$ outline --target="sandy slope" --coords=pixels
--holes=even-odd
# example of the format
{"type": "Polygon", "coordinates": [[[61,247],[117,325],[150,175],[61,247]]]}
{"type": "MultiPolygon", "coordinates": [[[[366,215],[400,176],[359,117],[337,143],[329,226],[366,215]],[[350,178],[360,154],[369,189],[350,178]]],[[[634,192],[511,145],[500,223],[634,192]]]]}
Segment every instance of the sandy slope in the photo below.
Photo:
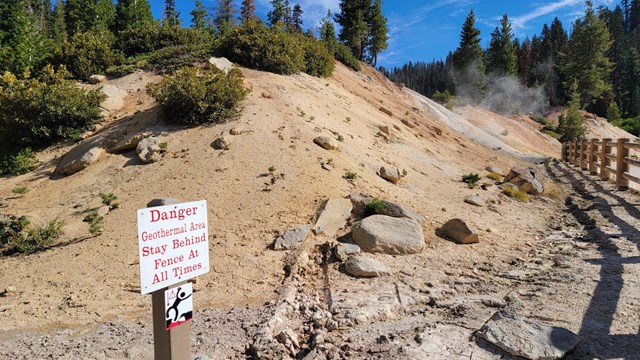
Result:
{"type": "MultiPolygon", "coordinates": [[[[524,162],[506,153],[492,150],[498,146],[528,156],[554,156],[559,144],[535,131],[529,120],[513,120],[474,108],[458,109],[459,114],[472,119],[464,126],[477,135],[459,133],[460,127],[449,121],[454,115],[439,116],[447,110],[390,82],[369,67],[358,74],[339,64],[332,78],[320,79],[305,75],[283,76],[243,69],[246,84],[252,88],[241,117],[235,122],[188,129],[171,128],[158,121],[159,111],[141,87],[156,78],[140,72],[114,83],[130,92],[124,112],[115,114],[107,129],[132,123],[143,124],[169,144],[168,152],[161,162],[145,165],[138,160],[134,151],[104,155],[96,164],[81,172],[65,178],[50,177],[58,160],[72,145],[59,146],[39,154],[44,166],[29,175],[0,179],[0,195],[4,200],[3,214],[29,215],[37,224],[58,217],[66,221],[64,240],[53,249],[31,256],[16,256],[0,259],[0,285],[18,290],[0,298],[0,306],[6,309],[0,321],[0,330],[8,339],[18,330],[40,330],[132,320],[147,320],[150,312],[150,296],[140,296],[135,211],[156,197],[175,197],[186,201],[204,199],[208,201],[212,271],[198,280],[197,307],[258,306],[272,298],[284,275],[282,263],[285,253],[267,250],[277,235],[289,227],[312,222],[321,201],[358,191],[404,203],[427,217],[424,232],[431,249],[439,249],[440,267],[468,250],[443,244],[433,230],[452,216],[467,218],[482,229],[492,228],[500,234],[492,244],[506,251],[524,235],[531,237],[547,223],[543,205],[530,215],[521,215],[527,206],[506,200],[507,223],[500,214],[481,210],[463,203],[464,197],[482,190],[468,190],[458,181],[463,173],[482,172],[489,163],[506,169],[524,162]],[[91,237],[82,219],[87,211],[100,206],[99,191],[117,194],[122,206],[106,216],[103,236],[91,237]],[[386,163],[409,172],[398,187],[378,177],[375,172],[386,163]],[[216,151],[210,145],[212,141],[236,126],[248,131],[235,137],[229,151],[216,151]],[[326,151],[311,142],[318,135],[344,138],[340,150],[326,151]],[[278,175],[275,185],[262,175],[273,165],[278,175]],[[346,171],[355,171],[360,176],[353,184],[341,178],[346,171]],[[30,189],[25,196],[14,196],[10,189],[23,185],[30,189]],[[328,159],[332,159],[333,171],[320,168],[328,159]],[[384,136],[381,128],[388,125],[392,135],[384,136]]],[[[505,201],[495,190],[486,196],[505,201]]],[[[329,239],[309,238],[310,243],[320,243],[329,239]]],[[[488,247],[481,254],[491,253],[496,250],[488,247]]]]}

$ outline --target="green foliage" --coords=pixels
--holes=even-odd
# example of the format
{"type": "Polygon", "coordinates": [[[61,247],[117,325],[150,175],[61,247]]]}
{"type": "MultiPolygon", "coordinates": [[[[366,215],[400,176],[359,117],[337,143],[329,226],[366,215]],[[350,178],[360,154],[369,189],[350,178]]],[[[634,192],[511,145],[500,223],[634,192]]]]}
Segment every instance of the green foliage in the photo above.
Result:
{"type": "Polygon", "coordinates": [[[168,142],[160,142],[162,143],[158,144],[159,148],[163,151],[166,151],[168,148],[168,142]]]}
{"type": "Polygon", "coordinates": [[[455,84],[457,89],[462,91],[464,89],[465,94],[476,101],[480,101],[483,96],[485,66],[483,60],[483,51],[480,45],[480,30],[475,27],[475,15],[472,9],[465,20],[461,33],[459,46],[453,54],[453,63],[455,70],[455,84]]]}
{"type": "MultiPolygon", "coordinates": [[[[5,156],[18,154],[24,150],[20,160],[30,158],[30,152],[25,148],[30,147],[44,147],[58,140],[73,138],[97,122],[102,119],[100,105],[101,101],[107,97],[99,90],[86,91],[78,87],[75,82],[66,79],[68,72],[63,68],[55,72],[52,67],[48,65],[42,72],[39,78],[33,80],[28,73],[23,81],[8,72],[0,77],[0,143],[0,154],[5,156]]],[[[13,164],[23,164],[26,162],[20,161],[13,164]]]]}
{"type": "Polygon", "coordinates": [[[579,106],[580,100],[580,95],[578,92],[578,85],[577,81],[574,81],[572,86],[571,99],[566,113],[562,114],[559,118],[559,123],[556,132],[561,135],[561,141],[568,141],[583,138],[586,133],[586,127],[584,119],[581,114],[579,106]]]}
{"type": "Polygon", "coordinates": [[[444,105],[446,108],[451,110],[453,107],[453,97],[449,92],[448,90],[444,90],[444,92],[441,92],[437,90],[436,91],[433,95],[433,100],[439,103],[444,105]]]}
{"type": "Polygon", "coordinates": [[[120,64],[124,59],[121,53],[112,48],[113,38],[109,33],[99,33],[83,32],[81,33],[76,33],[69,41],[64,43],[62,47],[61,52],[58,56],[58,63],[66,65],[69,71],[78,79],[87,80],[91,75],[98,74],[103,74],[111,66],[120,64]]]}
{"type": "Polygon", "coordinates": [[[146,0],[118,0],[116,8],[115,30],[118,35],[123,31],[134,29],[140,29],[143,24],[154,22],[149,2],[146,0]]]}
{"type": "Polygon", "coordinates": [[[4,1],[0,6],[0,72],[9,71],[20,74],[30,68],[39,66],[48,54],[48,49],[46,39],[43,35],[47,31],[39,25],[39,21],[32,10],[31,1],[25,0],[14,0],[10,1],[4,1]]]}
{"type": "Polygon", "coordinates": [[[275,166],[271,165],[268,169],[268,172],[271,173],[275,172],[276,169],[275,166]]]}
{"type": "Polygon", "coordinates": [[[621,115],[618,106],[615,101],[613,101],[608,105],[607,109],[607,113],[606,117],[609,122],[615,122],[621,119],[621,115]]]}
{"type": "Polygon", "coordinates": [[[117,201],[117,196],[112,193],[106,193],[100,192],[99,195],[103,204],[110,207],[108,208],[111,210],[119,208],[119,204],[117,201]]]}
{"type": "Polygon", "coordinates": [[[92,210],[84,217],[83,222],[89,223],[89,230],[90,234],[94,236],[98,236],[102,234],[102,229],[104,217],[98,214],[97,210],[92,210]]]}
{"type": "Polygon", "coordinates": [[[384,208],[384,201],[381,199],[377,198],[373,198],[372,200],[368,202],[365,206],[365,212],[366,216],[368,216],[381,213],[384,208]]]}
{"type": "Polygon", "coordinates": [[[44,250],[52,245],[62,234],[62,229],[65,223],[59,219],[55,219],[42,226],[33,226],[25,216],[17,217],[3,217],[0,221],[0,245],[4,247],[3,254],[8,255],[18,253],[30,254],[44,250]]]}
{"type": "Polygon", "coordinates": [[[179,45],[175,46],[169,46],[150,53],[145,62],[144,68],[158,73],[172,73],[180,69],[205,60],[210,56],[209,49],[198,45],[179,45]]]}
{"type": "Polygon", "coordinates": [[[640,116],[636,116],[638,117],[622,119],[614,122],[614,126],[615,125],[632,134],[636,136],[640,136],[640,116]]]}
{"type": "Polygon", "coordinates": [[[367,22],[369,29],[367,48],[368,52],[368,61],[374,68],[377,63],[378,54],[382,52],[388,48],[388,34],[387,19],[382,12],[382,0],[373,0],[373,2],[368,13],[367,22]]]}
{"type": "Polygon", "coordinates": [[[494,31],[491,35],[491,39],[487,53],[487,72],[494,73],[501,75],[505,75],[516,76],[516,71],[517,61],[516,50],[513,41],[514,36],[513,35],[511,25],[506,14],[501,18],[500,27],[496,27],[494,31]]]}
{"type": "Polygon", "coordinates": [[[504,177],[502,175],[495,173],[489,173],[488,175],[487,173],[487,178],[491,179],[497,182],[501,182],[504,177]]]}
{"type": "Polygon", "coordinates": [[[168,25],[162,26],[158,21],[141,23],[139,27],[135,28],[129,28],[120,32],[116,42],[116,47],[122,51],[128,56],[133,56],[148,53],[168,47],[177,46],[182,46],[196,48],[200,48],[209,47],[213,40],[212,36],[209,32],[194,28],[183,28],[179,26],[174,26],[168,25]]]}
{"type": "Polygon", "coordinates": [[[468,173],[470,174],[463,175],[462,178],[462,182],[466,183],[470,189],[472,189],[476,187],[477,183],[481,178],[478,174],[472,173],[468,173]]]}
{"type": "Polygon", "coordinates": [[[344,140],[344,136],[340,134],[336,137],[336,141],[337,140],[341,142],[345,141],[344,140]]]}
{"type": "Polygon", "coordinates": [[[305,68],[304,67],[304,72],[310,75],[320,77],[327,77],[332,75],[335,65],[335,60],[333,54],[331,54],[324,44],[316,40],[315,38],[301,37],[303,44],[305,68]]]}
{"type": "Polygon", "coordinates": [[[357,179],[358,175],[357,173],[350,170],[347,170],[343,176],[343,178],[349,181],[354,181],[357,179]]]}
{"type": "Polygon", "coordinates": [[[194,125],[206,123],[221,123],[233,118],[239,114],[241,103],[249,92],[244,86],[241,72],[236,68],[231,69],[227,75],[217,69],[201,69],[190,67],[178,71],[173,75],[166,78],[159,84],[147,86],[151,94],[160,104],[164,110],[165,117],[171,122],[179,124],[194,125]]]}
{"type": "Polygon", "coordinates": [[[361,65],[351,52],[347,46],[341,43],[337,43],[335,47],[335,53],[334,53],[336,60],[337,60],[346,66],[356,71],[361,71],[361,65]]]}
{"type": "Polygon", "coordinates": [[[367,17],[371,3],[370,1],[348,0],[341,0],[339,4],[340,6],[340,13],[336,14],[335,19],[341,27],[339,34],[339,39],[349,48],[351,52],[357,59],[361,61],[365,59],[367,43],[367,37],[370,30],[367,23],[367,17]]]}
{"type": "Polygon", "coordinates": [[[518,189],[510,187],[507,187],[503,189],[504,194],[519,201],[524,202],[528,202],[529,198],[528,194],[518,189]]]}
{"type": "Polygon", "coordinates": [[[27,187],[23,186],[21,187],[17,187],[13,189],[12,188],[12,193],[20,195],[26,194],[29,191],[27,187]]]}
{"type": "Polygon", "coordinates": [[[36,169],[38,165],[33,152],[30,148],[26,148],[21,150],[14,154],[8,154],[4,155],[2,160],[0,163],[0,173],[5,174],[21,175],[32,171],[36,169]]]}
{"type": "Polygon", "coordinates": [[[206,8],[203,4],[201,0],[195,0],[195,8],[190,13],[192,16],[192,27],[197,30],[203,31],[213,28],[213,22],[206,8]]]}

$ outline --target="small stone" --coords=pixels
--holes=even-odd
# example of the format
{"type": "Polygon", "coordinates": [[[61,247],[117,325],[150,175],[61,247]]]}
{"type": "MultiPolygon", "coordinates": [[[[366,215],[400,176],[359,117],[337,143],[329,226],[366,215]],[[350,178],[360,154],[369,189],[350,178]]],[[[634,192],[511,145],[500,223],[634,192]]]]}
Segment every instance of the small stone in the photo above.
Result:
{"type": "Polygon", "coordinates": [[[395,168],[387,166],[382,166],[379,171],[379,175],[384,179],[394,184],[398,183],[402,177],[399,170],[395,168]]]}
{"type": "Polygon", "coordinates": [[[247,132],[247,130],[242,127],[235,127],[230,130],[230,134],[236,136],[241,135],[247,132]]]}
{"type": "Polygon", "coordinates": [[[106,76],[102,75],[91,75],[88,79],[89,84],[97,84],[103,82],[107,80],[106,76]]]}
{"type": "Polygon", "coordinates": [[[352,255],[359,254],[361,250],[359,246],[355,244],[343,243],[339,243],[335,246],[334,251],[336,258],[341,261],[345,261],[352,255]]]}
{"type": "Polygon", "coordinates": [[[485,201],[483,197],[479,195],[472,195],[474,196],[469,196],[464,199],[465,203],[468,203],[477,206],[481,207],[485,205],[485,201]]]}
{"type": "Polygon", "coordinates": [[[460,244],[470,244],[479,242],[478,233],[470,226],[464,221],[460,219],[452,219],[442,226],[437,232],[438,236],[450,239],[460,244]]]}
{"type": "Polygon", "coordinates": [[[224,137],[226,136],[222,136],[216,139],[215,139],[211,145],[214,149],[219,150],[228,150],[231,144],[230,138],[224,137]]]}
{"type": "Polygon", "coordinates": [[[335,139],[325,136],[320,136],[313,139],[314,143],[323,148],[327,150],[334,150],[338,148],[338,145],[335,139]]]}
{"type": "Polygon", "coordinates": [[[297,248],[302,241],[306,238],[311,228],[311,226],[307,224],[298,227],[292,228],[286,230],[283,235],[277,238],[274,244],[274,250],[288,250],[292,249],[297,248]]]}
{"type": "Polygon", "coordinates": [[[140,141],[136,147],[136,151],[140,160],[145,163],[149,163],[156,162],[162,159],[163,150],[160,146],[161,141],[157,138],[153,137],[149,137],[144,139],[140,141]]]}
{"type": "Polygon", "coordinates": [[[377,277],[385,275],[391,275],[392,273],[389,267],[385,264],[377,260],[368,257],[362,256],[353,256],[345,262],[345,268],[346,272],[353,276],[358,277],[377,277]]]}
{"type": "Polygon", "coordinates": [[[391,134],[390,131],[389,126],[379,126],[380,131],[386,134],[386,135],[390,135],[391,134]]]}
{"type": "Polygon", "coordinates": [[[5,290],[6,293],[15,293],[17,290],[17,288],[13,286],[8,286],[5,290]]]}

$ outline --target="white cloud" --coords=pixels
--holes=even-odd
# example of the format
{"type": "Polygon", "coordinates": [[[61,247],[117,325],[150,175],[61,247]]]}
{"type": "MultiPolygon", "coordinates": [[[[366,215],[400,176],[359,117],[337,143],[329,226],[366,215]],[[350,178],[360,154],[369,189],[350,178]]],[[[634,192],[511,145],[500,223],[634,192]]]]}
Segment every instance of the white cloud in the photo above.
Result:
{"type": "Polygon", "coordinates": [[[525,29],[527,22],[542,16],[547,15],[557,10],[582,3],[583,3],[583,0],[562,0],[560,1],[552,2],[538,7],[526,14],[520,16],[514,17],[511,20],[512,26],[514,30],[518,30],[525,29]]]}

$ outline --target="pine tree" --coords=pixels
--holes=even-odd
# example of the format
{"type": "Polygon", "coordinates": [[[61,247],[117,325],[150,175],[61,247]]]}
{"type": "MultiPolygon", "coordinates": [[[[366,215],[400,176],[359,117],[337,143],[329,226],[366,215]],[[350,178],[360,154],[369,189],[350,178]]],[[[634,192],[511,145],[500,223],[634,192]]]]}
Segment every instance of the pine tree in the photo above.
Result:
{"type": "Polygon", "coordinates": [[[213,24],[211,17],[208,12],[206,8],[200,0],[196,0],[195,5],[195,9],[190,12],[190,15],[192,15],[192,28],[199,30],[204,30],[212,28],[213,24]]]}
{"type": "Polygon", "coordinates": [[[532,49],[531,40],[527,37],[517,48],[517,71],[518,77],[523,84],[527,84],[528,82],[529,74],[531,73],[533,60],[532,55],[532,49]]]}
{"type": "Polygon", "coordinates": [[[112,0],[98,0],[95,4],[95,12],[94,10],[95,17],[92,25],[91,26],[92,30],[98,32],[109,32],[114,28],[115,24],[115,6],[112,0]]]}
{"type": "Polygon", "coordinates": [[[460,43],[453,55],[454,76],[457,93],[462,96],[466,96],[476,101],[481,101],[483,93],[485,66],[483,60],[483,51],[480,45],[480,30],[475,27],[475,15],[472,9],[467,17],[463,25],[460,37],[460,43]]]}
{"type": "Polygon", "coordinates": [[[367,44],[369,29],[367,23],[367,17],[370,6],[370,1],[360,0],[341,0],[339,4],[341,12],[335,16],[336,22],[341,25],[339,35],[339,39],[344,42],[358,60],[364,60],[367,44]]]}
{"type": "Polygon", "coordinates": [[[576,79],[571,83],[570,90],[570,99],[566,113],[560,116],[559,120],[559,124],[556,131],[562,136],[560,141],[570,141],[583,138],[586,132],[585,122],[580,112],[580,94],[578,90],[578,83],[576,79]]]}
{"type": "Polygon", "coordinates": [[[227,31],[230,27],[236,24],[234,16],[235,12],[234,6],[232,0],[218,0],[216,15],[214,21],[215,26],[219,32],[223,33],[227,31]]]}
{"type": "Polygon", "coordinates": [[[321,24],[319,37],[320,41],[324,43],[327,48],[333,53],[335,52],[337,45],[337,41],[335,29],[335,26],[332,19],[332,15],[330,10],[328,10],[326,17],[321,20],[321,24]]]}
{"type": "Polygon", "coordinates": [[[577,81],[577,90],[580,94],[581,106],[588,106],[593,104],[606,93],[611,92],[610,76],[612,68],[611,62],[606,56],[612,44],[611,37],[605,23],[600,19],[596,15],[591,1],[586,1],[587,8],[584,18],[574,21],[574,30],[571,35],[570,42],[570,54],[565,69],[569,78],[577,81]]]}
{"type": "Polygon", "coordinates": [[[175,0],[165,0],[164,10],[163,15],[163,25],[168,26],[180,26],[180,17],[179,19],[180,13],[176,9],[175,0]]]}
{"type": "Polygon", "coordinates": [[[242,1],[241,10],[241,14],[240,19],[243,23],[253,19],[256,19],[256,12],[255,1],[253,0],[244,0],[242,1]]]}
{"type": "Polygon", "coordinates": [[[284,0],[272,0],[271,2],[272,6],[272,10],[268,12],[267,16],[269,23],[272,27],[279,23],[285,24],[288,13],[284,0]]]}
{"type": "Polygon", "coordinates": [[[61,46],[63,42],[67,39],[64,4],[63,0],[57,0],[54,6],[52,18],[51,23],[51,32],[50,36],[56,46],[61,46]]]}
{"type": "Polygon", "coordinates": [[[138,29],[146,23],[153,23],[153,18],[148,0],[118,0],[116,7],[116,15],[115,28],[117,33],[128,29],[138,29]]]}
{"type": "Polygon", "coordinates": [[[46,55],[47,51],[44,40],[40,32],[38,20],[28,0],[5,0],[0,8],[0,15],[3,19],[0,23],[0,71],[10,71],[21,76],[23,72],[29,68],[39,65],[46,55]]]}
{"type": "Polygon", "coordinates": [[[388,45],[388,34],[387,19],[382,12],[382,0],[375,0],[369,12],[367,24],[369,28],[369,37],[367,49],[369,61],[374,67],[376,66],[379,53],[387,49],[388,45]]]}
{"type": "Polygon", "coordinates": [[[297,33],[302,33],[302,26],[303,22],[302,17],[303,11],[300,5],[296,4],[293,8],[292,12],[291,13],[291,31],[297,33]]]}
{"type": "Polygon", "coordinates": [[[628,30],[629,32],[634,31],[640,24],[640,0],[632,0],[630,6],[629,4],[629,9],[628,30]]]}
{"type": "Polygon", "coordinates": [[[496,27],[492,35],[488,51],[487,52],[487,72],[491,73],[495,73],[499,75],[504,75],[515,76],[517,72],[517,59],[513,41],[513,36],[510,23],[506,14],[502,17],[500,27],[496,27]]]}
{"type": "Polygon", "coordinates": [[[65,13],[65,20],[67,27],[67,32],[70,37],[77,33],[91,31],[96,17],[95,1],[91,0],[66,0],[65,13]]]}

